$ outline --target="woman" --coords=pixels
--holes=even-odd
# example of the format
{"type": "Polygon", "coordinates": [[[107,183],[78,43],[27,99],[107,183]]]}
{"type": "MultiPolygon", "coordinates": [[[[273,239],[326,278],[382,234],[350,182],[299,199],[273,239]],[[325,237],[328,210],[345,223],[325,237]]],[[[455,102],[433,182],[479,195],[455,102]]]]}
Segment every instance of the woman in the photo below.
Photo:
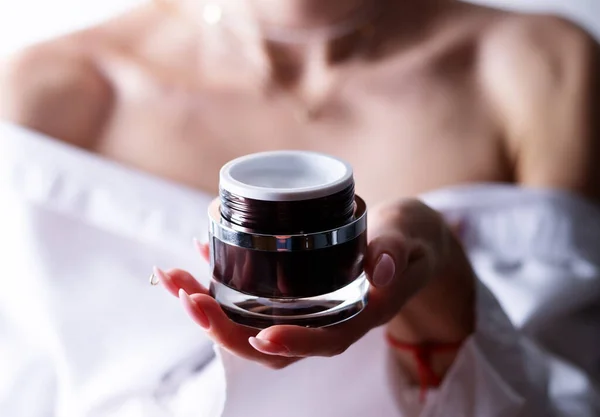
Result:
{"type": "MultiPolygon", "coordinates": [[[[189,214],[183,206],[203,207],[203,196],[124,170],[123,165],[215,195],[218,169],[228,160],[247,153],[284,148],[316,150],[344,158],[353,165],[359,194],[373,207],[367,267],[372,286],[369,309],[350,322],[325,330],[277,326],[258,333],[232,324],[193,276],[181,270],[155,271],[167,289],[180,297],[185,309],[220,347],[229,389],[222,415],[251,414],[306,415],[320,409],[324,416],[334,412],[317,404],[283,412],[269,400],[248,402],[234,381],[264,380],[266,392],[275,386],[273,374],[252,366],[247,359],[279,369],[294,364],[279,385],[298,393],[290,381],[323,362],[297,360],[309,356],[336,356],[362,339],[341,357],[354,357],[365,350],[362,335],[386,323],[405,392],[411,384],[431,388],[443,380],[442,389],[424,404],[404,399],[399,409],[406,415],[445,413],[491,415],[504,407],[508,416],[524,410],[546,416],[552,406],[563,411],[591,404],[580,397],[548,406],[547,394],[529,373],[508,376],[510,366],[494,361],[493,334],[501,329],[474,323],[494,314],[483,313],[475,300],[477,279],[462,247],[442,218],[424,204],[406,198],[445,187],[467,183],[511,183],[525,187],[507,200],[522,203],[529,188],[556,189],[562,197],[579,201],[561,217],[585,212],[589,222],[595,209],[577,199],[596,200],[600,195],[600,177],[594,168],[600,131],[597,121],[600,69],[597,44],[572,24],[550,17],[520,15],[448,0],[405,1],[349,0],[253,0],[237,1],[157,0],[102,25],[25,50],[6,65],[0,91],[0,117],[12,123],[3,136],[26,136],[36,131],[90,152],[82,154],[71,147],[58,151],[84,179],[86,168],[104,178],[123,200],[109,200],[126,211],[137,206],[144,222],[127,217],[108,229],[154,245],[163,216],[176,223],[189,214]],[[157,202],[142,215],[141,196],[155,193],[157,202]],[[463,369],[482,369],[485,376],[472,377],[469,389],[463,369]],[[454,404],[448,386],[463,387],[454,404]],[[422,345],[440,346],[424,359],[422,345]],[[505,384],[512,386],[505,398],[499,394],[505,384]],[[103,167],[107,159],[119,163],[118,167],[103,167]],[[482,332],[491,338],[477,343],[482,332]]],[[[95,241],[82,245],[83,228],[106,226],[105,215],[86,217],[85,226],[61,225],[43,231],[52,241],[58,229],[66,240],[54,243],[76,253],[77,267],[67,266],[73,259],[51,257],[53,267],[34,268],[27,276],[76,275],[91,281],[96,269],[106,269],[114,279],[136,268],[118,268],[117,254],[146,261],[149,255],[136,252],[143,243],[116,245],[95,241]]],[[[105,391],[82,377],[85,393],[72,389],[47,398],[60,412],[103,413],[136,383],[105,391]]],[[[162,356],[183,356],[178,347],[185,343],[196,346],[189,330],[170,312],[150,316],[161,322],[153,338],[133,332],[134,338],[147,341],[149,358],[162,331],[176,336],[162,356]]],[[[129,315],[136,288],[125,287],[109,296],[115,303],[103,313],[129,315]]],[[[152,250],[158,261],[186,262],[167,238],[152,250]]],[[[16,161],[40,149],[51,150],[24,139],[5,146],[16,161]]],[[[142,360],[127,374],[144,375],[155,363],[142,360]]],[[[62,341],[87,332],[92,323],[82,323],[62,341]]],[[[430,200],[436,209],[453,208],[434,195],[430,200]]],[[[474,199],[507,192],[491,187],[474,199]]],[[[539,342],[544,356],[555,346],[545,339],[539,342]]],[[[72,358],[88,348],[80,346],[60,357],[72,358]]],[[[79,310],[73,306],[59,323],[67,323],[79,310]]],[[[527,325],[515,314],[510,317],[527,335],[527,325]]],[[[60,301],[70,307],[78,295],[67,294],[60,301]]],[[[335,393],[328,393],[329,400],[343,408],[335,393]]],[[[556,197],[537,196],[546,205],[556,197]]],[[[122,378],[116,370],[104,381],[122,378]]],[[[204,375],[220,375],[214,365],[204,375]]],[[[52,208],[68,206],[62,199],[52,208]]],[[[486,308],[499,308],[490,300],[486,308]]],[[[29,243],[20,248],[31,253],[29,243]]]]}

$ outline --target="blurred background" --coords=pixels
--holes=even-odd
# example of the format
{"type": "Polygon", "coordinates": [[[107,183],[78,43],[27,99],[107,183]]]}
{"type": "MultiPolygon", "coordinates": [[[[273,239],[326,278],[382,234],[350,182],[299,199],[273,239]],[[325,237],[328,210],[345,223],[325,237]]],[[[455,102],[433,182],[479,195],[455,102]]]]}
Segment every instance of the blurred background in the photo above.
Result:
{"type": "MultiPolygon", "coordinates": [[[[0,56],[5,55],[28,44],[94,24],[144,1],[145,0],[0,0],[0,56]]],[[[583,26],[600,39],[600,0],[474,0],[473,2],[518,10],[556,13],[569,18],[583,26]]],[[[420,1],[418,0],[397,0],[401,1],[420,1]]]]}

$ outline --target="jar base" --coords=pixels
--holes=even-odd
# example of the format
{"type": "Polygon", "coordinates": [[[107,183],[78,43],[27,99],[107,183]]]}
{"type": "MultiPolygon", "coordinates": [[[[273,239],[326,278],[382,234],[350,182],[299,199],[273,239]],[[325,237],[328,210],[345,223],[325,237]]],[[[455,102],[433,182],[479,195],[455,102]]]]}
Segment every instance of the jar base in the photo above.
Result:
{"type": "Polygon", "coordinates": [[[221,306],[230,319],[239,324],[252,328],[263,329],[275,325],[294,325],[308,327],[326,327],[341,323],[359,314],[366,307],[369,284],[364,273],[348,285],[332,293],[308,298],[273,298],[257,297],[237,291],[213,279],[211,281],[210,290],[212,295],[221,306]]]}

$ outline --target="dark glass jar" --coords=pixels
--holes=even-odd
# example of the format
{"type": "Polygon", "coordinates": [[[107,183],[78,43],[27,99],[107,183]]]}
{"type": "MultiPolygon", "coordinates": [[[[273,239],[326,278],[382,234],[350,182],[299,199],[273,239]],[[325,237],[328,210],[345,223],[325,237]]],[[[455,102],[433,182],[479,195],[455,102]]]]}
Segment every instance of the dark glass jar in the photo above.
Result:
{"type": "Polygon", "coordinates": [[[241,324],[261,329],[276,324],[290,324],[320,327],[339,323],[359,313],[366,306],[368,286],[362,267],[366,250],[366,204],[354,192],[354,181],[351,167],[341,160],[318,153],[295,151],[280,151],[250,155],[234,160],[224,166],[220,174],[220,196],[209,207],[210,228],[211,292],[231,319],[241,324]]]}

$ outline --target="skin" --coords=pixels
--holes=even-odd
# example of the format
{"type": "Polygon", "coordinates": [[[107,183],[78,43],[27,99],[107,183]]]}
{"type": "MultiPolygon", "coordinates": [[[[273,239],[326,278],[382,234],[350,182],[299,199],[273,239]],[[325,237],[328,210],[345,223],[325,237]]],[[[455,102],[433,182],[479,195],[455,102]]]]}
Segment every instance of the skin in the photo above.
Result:
{"type": "MultiPolygon", "coordinates": [[[[170,9],[151,3],[99,26],[27,49],[4,65],[0,85],[0,117],[19,123],[132,167],[216,194],[219,167],[232,158],[254,152],[285,148],[316,150],[342,157],[354,166],[358,192],[372,208],[367,271],[373,285],[369,309],[352,321],[330,329],[306,329],[277,325],[258,334],[229,321],[212,298],[185,270],[157,271],[167,289],[180,298],[186,311],[218,343],[237,354],[279,369],[303,357],[338,355],[371,328],[387,323],[391,334],[410,343],[463,341],[474,329],[474,274],[451,228],[434,211],[409,197],[440,187],[471,182],[507,182],[529,187],[554,188],[576,193],[595,201],[600,197],[600,171],[593,168],[600,155],[600,56],[596,43],[575,25],[554,17],[515,14],[448,0],[388,1],[369,42],[354,34],[331,42],[318,41],[300,45],[274,44],[219,27],[205,27],[198,17],[200,2],[181,0],[170,9]],[[318,120],[301,124],[293,116],[297,99],[321,102],[318,120]],[[390,261],[376,266],[384,253],[390,261]]],[[[254,5],[254,15],[237,10],[250,26],[315,27],[326,25],[364,5],[364,1],[250,0],[235,4],[254,5]]],[[[419,379],[411,356],[397,352],[398,362],[413,380],[419,379]]],[[[433,367],[442,376],[450,366],[455,353],[435,356],[433,367]]]]}

